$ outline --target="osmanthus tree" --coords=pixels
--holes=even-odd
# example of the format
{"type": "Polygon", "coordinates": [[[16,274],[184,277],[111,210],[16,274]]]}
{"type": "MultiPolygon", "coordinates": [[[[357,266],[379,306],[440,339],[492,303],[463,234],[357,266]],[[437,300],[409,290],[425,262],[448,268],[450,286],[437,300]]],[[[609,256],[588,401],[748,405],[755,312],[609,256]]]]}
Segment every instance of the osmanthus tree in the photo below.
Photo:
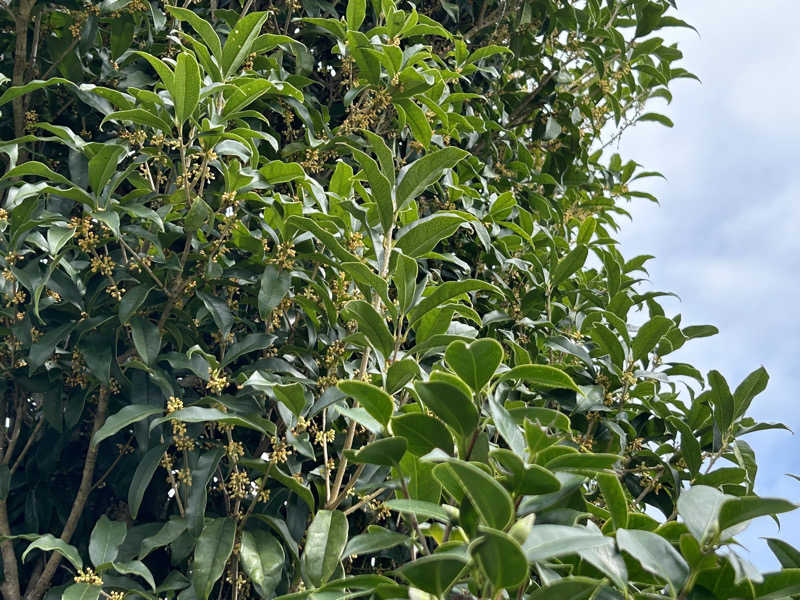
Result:
{"type": "Polygon", "coordinates": [[[745,413],[768,379],[759,368],[732,390],[722,375],[668,359],[673,350],[716,329],[665,315],[655,294],[638,289],[649,255],[624,259],[612,236],[628,199],[648,196],[629,187],[650,173],[603,151],[601,135],[643,120],[670,121],[646,108],[649,98],[670,98],[669,82],[692,75],[676,64],[682,53],[657,35],[661,28],[685,25],[664,0],[432,0],[184,2],[110,0],[97,4],[20,0],[4,3],[2,123],[1,291],[0,538],[3,599],[180,598],[525,598],[533,600],[641,598],[784,598],[800,592],[800,552],[776,538],[768,541],[784,569],[763,575],[736,551],[735,538],[752,518],[789,511],[793,503],[754,496],[757,462],[745,434],[782,426],[756,422],[745,413]]]}

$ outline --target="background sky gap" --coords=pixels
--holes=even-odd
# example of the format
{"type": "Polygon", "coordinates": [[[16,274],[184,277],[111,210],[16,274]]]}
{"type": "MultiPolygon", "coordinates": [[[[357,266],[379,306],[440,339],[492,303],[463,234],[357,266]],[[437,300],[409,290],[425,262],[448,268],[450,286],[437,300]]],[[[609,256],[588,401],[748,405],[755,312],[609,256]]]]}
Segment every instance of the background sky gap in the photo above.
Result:
{"type": "MultiPolygon", "coordinates": [[[[751,371],[763,364],[771,376],[768,389],[754,400],[749,413],[758,420],[782,422],[800,432],[800,404],[794,379],[800,369],[800,327],[795,306],[800,295],[800,206],[797,192],[800,186],[800,37],[796,35],[800,12],[797,0],[766,0],[756,3],[739,0],[683,0],[676,15],[697,27],[700,36],[690,30],[666,30],[685,55],[681,65],[698,75],[704,83],[684,79],[673,85],[674,102],[667,107],[656,101],[649,108],[668,115],[676,124],[673,129],[646,122],[626,132],[616,148],[624,160],[634,159],[648,169],[661,171],[668,180],[646,179],[631,188],[649,190],[659,198],[660,206],[638,198],[630,205],[633,223],[624,223],[618,237],[624,257],[650,253],[657,257],[648,263],[651,288],[677,293],[682,300],[660,299],[669,317],[681,312],[684,324],[714,324],[721,330],[718,336],[689,342],[669,359],[688,361],[705,373],[718,368],[733,389],[751,371]]],[[[744,438],[755,450],[759,468],[755,489],[761,496],[780,496],[800,503],[800,483],[784,474],[800,472],[800,438],[788,432],[778,430],[750,434],[744,438]]],[[[757,519],[739,539],[750,551],[741,553],[766,571],[779,566],[761,537],[780,537],[800,548],[800,510],[781,517],[781,533],[770,518],[757,519]]]]}

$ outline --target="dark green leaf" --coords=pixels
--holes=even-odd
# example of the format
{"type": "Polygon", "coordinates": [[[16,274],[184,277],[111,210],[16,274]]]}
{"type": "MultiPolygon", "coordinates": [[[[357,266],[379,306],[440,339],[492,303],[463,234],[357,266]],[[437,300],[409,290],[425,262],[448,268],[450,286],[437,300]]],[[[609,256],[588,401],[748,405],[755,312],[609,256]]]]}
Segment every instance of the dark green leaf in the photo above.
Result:
{"type": "Polygon", "coordinates": [[[301,568],[308,585],[318,587],[327,582],[336,570],[347,542],[348,536],[348,522],[346,517],[341,511],[319,510],[315,516],[307,531],[305,547],[301,559],[301,568]]]}
{"type": "Polygon", "coordinates": [[[549,284],[551,289],[555,289],[562,283],[579,270],[585,264],[588,254],[588,247],[581,245],[575,248],[560,260],[551,274],[549,284]]]}
{"type": "Polygon", "coordinates": [[[140,460],[132,477],[128,493],[128,506],[131,516],[135,521],[145,493],[167,447],[166,445],[159,445],[149,449],[140,460]]]}
{"type": "Polygon", "coordinates": [[[396,245],[406,255],[413,258],[419,257],[433,250],[439,241],[452,235],[466,219],[460,215],[449,213],[436,213],[415,222],[399,231],[396,245]]]}
{"type": "Polygon", "coordinates": [[[132,404],[124,407],[118,412],[107,418],[104,424],[95,434],[92,439],[92,444],[96,445],[102,441],[134,423],[147,418],[156,414],[163,413],[163,409],[154,407],[150,405],[140,405],[132,404]]]}
{"type": "Polygon", "coordinates": [[[351,450],[345,451],[345,456],[352,462],[362,464],[371,464],[387,466],[396,466],[400,461],[407,448],[407,443],[405,439],[401,437],[390,437],[377,440],[360,448],[357,452],[351,450]]]}
{"type": "Polygon", "coordinates": [[[449,147],[428,154],[417,160],[401,170],[396,187],[396,201],[398,210],[404,209],[408,203],[443,176],[446,170],[452,168],[469,154],[465,151],[457,148],[449,147]]]}
{"type": "Polygon", "coordinates": [[[561,370],[557,368],[546,365],[531,365],[527,364],[518,366],[504,372],[498,377],[498,381],[505,381],[515,379],[520,379],[536,387],[568,389],[573,390],[580,393],[580,390],[570,376],[561,370]]]}
{"type": "Polygon", "coordinates": [[[371,343],[385,358],[389,358],[394,349],[394,338],[390,332],[384,317],[379,314],[369,303],[363,300],[355,300],[348,303],[343,312],[343,317],[347,320],[354,320],[358,322],[359,330],[365,334],[371,343]]]}
{"type": "Polygon", "coordinates": [[[271,311],[279,305],[288,292],[291,284],[291,276],[289,272],[277,269],[274,265],[267,265],[261,277],[258,295],[258,305],[259,315],[264,322],[269,319],[271,311]]]}
{"type": "Polygon", "coordinates": [[[254,586],[258,594],[263,598],[271,598],[281,579],[284,567],[285,554],[282,546],[274,537],[264,530],[257,529],[250,531],[243,531],[241,538],[240,561],[244,571],[254,586]]]}
{"type": "Polygon", "coordinates": [[[528,574],[528,566],[526,558],[518,542],[513,538],[504,532],[489,528],[479,527],[480,537],[470,546],[470,552],[473,558],[496,592],[500,590],[518,586],[527,580],[528,574]]]}
{"type": "Polygon", "coordinates": [[[134,345],[140,356],[147,365],[152,365],[156,360],[160,351],[161,345],[161,334],[156,324],[147,319],[140,317],[134,317],[131,321],[131,331],[134,345]]]}
{"type": "Polygon", "coordinates": [[[201,600],[207,600],[215,584],[223,574],[227,561],[233,550],[236,530],[236,522],[230,518],[215,518],[207,521],[198,539],[194,552],[194,558],[192,566],[192,581],[195,592],[201,600]]]}
{"type": "Polygon", "coordinates": [[[471,398],[466,395],[460,388],[442,381],[431,381],[427,382],[417,381],[415,387],[423,403],[428,408],[446,424],[452,428],[462,438],[472,435],[478,423],[478,412],[471,398]]]}
{"type": "Polygon", "coordinates": [[[399,573],[415,587],[423,591],[441,598],[456,581],[463,571],[467,564],[467,559],[459,555],[450,553],[441,553],[421,558],[406,564],[399,569],[399,573]]]}
{"type": "Polygon", "coordinates": [[[458,483],[464,495],[468,497],[483,523],[495,529],[504,530],[513,519],[514,509],[511,497],[508,493],[495,479],[479,468],[469,463],[462,461],[454,460],[438,465],[434,469],[434,474],[439,481],[446,486],[446,479],[454,480],[458,483]]]}
{"type": "Polygon", "coordinates": [[[31,550],[38,549],[45,551],[55,551],[63,556],[77,569],[83,569],[83,562],[77,549],[58,538],[56,538],[51,534],[46,534],[39,537],[30,543],[22,555],[23,563],[31,550]]]}
{"type": "Polygon", "coordinates": [[[637,530],[630,530],[619,528],[616,534],[617,542],[621,551],[627,552],[642,565],[644,569],[666,580],[670,585],[674,594],[678,593],[683,587],[689,575],[689,567],[684,559],[667,540],[652,532],[637,530]]]}
{"type": "Polygon", "coordinates": [[[479,339],[469,344],[462,341],[453,342],[447,347],[445,358],[449,367],[459,375],[475,392],[479,392],[488,382],[503,359],[504,353],[501,345],[495,339],[479,339]]]}
{"type": "Polygon", "coordinates": [[[632,355],[632,360],[636,361],[646,358],[647,354],[657,345],[660,340],[674,325],[674,321],[662,316],[656,316],[641,326],[631,343],[632,355]]]}
{"type": "Polygon", "coordinates": [[[381,389],[371,384],[360,381],[353,380],[340,382],[338,386],[341,391],[357,400],[375,420],[385,427],[389,423],[394,408],[391,396],[381,389]]]}
{"type": "Polygon", "coordinates": [[[409,413],[392,418],[391,423],[392,433],[397,436],[401,436],[408,441],[408,451],[418,456],[425,455],[435,448],[439,448],[450,454],[453,450],[453,439],[444,424],[436,418],[423,413],[409,413]]]}
{"type": "Polygon", "coordinates": [[[234,319],[226,302],[203,291],[198,291],[197,295],[203,302],[207,310],[209,311],[223,338],[227,336],[233,325],[234,319]]]}

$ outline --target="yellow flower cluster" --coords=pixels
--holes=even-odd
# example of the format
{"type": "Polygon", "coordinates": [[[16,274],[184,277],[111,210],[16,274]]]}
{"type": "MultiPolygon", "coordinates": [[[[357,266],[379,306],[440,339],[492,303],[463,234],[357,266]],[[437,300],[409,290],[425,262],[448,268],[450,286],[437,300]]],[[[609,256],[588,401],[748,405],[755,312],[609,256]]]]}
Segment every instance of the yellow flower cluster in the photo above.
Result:
{"type": "Polygon", "coordinates": [[[91,271],[94,273],[100,273],[111,278],[115,264],[109,255],[101,256],[93,256],[90,262],[91,266],[91,271]]]}
{"type": "Polygon", "coordinates": [[[89,567],[78,570],[77,575],[73,579],[75,583],[87,583],[91,585],[99,586],[103,586],[103,581],[101,577],[93,571],[93,569],[89,567]]]}
{"type": "Polygon", "coordinates": [[[245,471],[235,471],[229,476],[228,487],[228,491],[231,497],[237,499],[243,499],[246,497],[250,487],[250,481],[249,477],[245,471]]]}
{"type": "Polygon", "coordinates": [[[291,270],[294,265],[294,260],[296,253],[293,243],[290,241],[279,243],[276,249],[276,254],[274,258],[270,259],[270,263],[275,264],[282,270],[291,270]]]}
{"type": "Polygon", "coordinates": [[[216,369],[211,374],[208,382],[206,386],[208,390],[217,395],[218,395],[229,385],[229,381],[227,377],[220,369],[216,369]]]}

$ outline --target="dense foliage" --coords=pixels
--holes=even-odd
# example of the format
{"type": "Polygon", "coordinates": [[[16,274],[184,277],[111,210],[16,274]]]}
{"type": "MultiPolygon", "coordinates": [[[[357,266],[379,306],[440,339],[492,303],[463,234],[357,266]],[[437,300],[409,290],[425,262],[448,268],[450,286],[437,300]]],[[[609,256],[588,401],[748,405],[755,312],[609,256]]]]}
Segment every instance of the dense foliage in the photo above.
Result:
{"type": "Polygon", "coordinates": [[[671,100],[669,82],[692,75],[677,64],[683,55],[656,34],[665,27],[686,27],[666,0],[307,0],[150,2],[16,0],[2,4],[2,207],[0,211],[0,373],[0,536],[3,600],[130,598],[429,598],[781,598],[800,592],[800,552],[776,538],[768,542],[785,569],[764,576],[735,550],[735,538],[752,518],[793,509],[789,501],[754,496],[757,462],[743,435],[783,425],[757,423],[745,413],[768,379],[759,368],[731,391],[724,377],[668,358],[685,343],[716,331],[663,313],[658,294],[639,290],[649,255],[624,259],[613,237],[628,200],[651,196],[633,189],[636,179],[656,175],[603,150],[629,125],[646,120],[671,123],[647,107],[652,98],[671,100]]]}

